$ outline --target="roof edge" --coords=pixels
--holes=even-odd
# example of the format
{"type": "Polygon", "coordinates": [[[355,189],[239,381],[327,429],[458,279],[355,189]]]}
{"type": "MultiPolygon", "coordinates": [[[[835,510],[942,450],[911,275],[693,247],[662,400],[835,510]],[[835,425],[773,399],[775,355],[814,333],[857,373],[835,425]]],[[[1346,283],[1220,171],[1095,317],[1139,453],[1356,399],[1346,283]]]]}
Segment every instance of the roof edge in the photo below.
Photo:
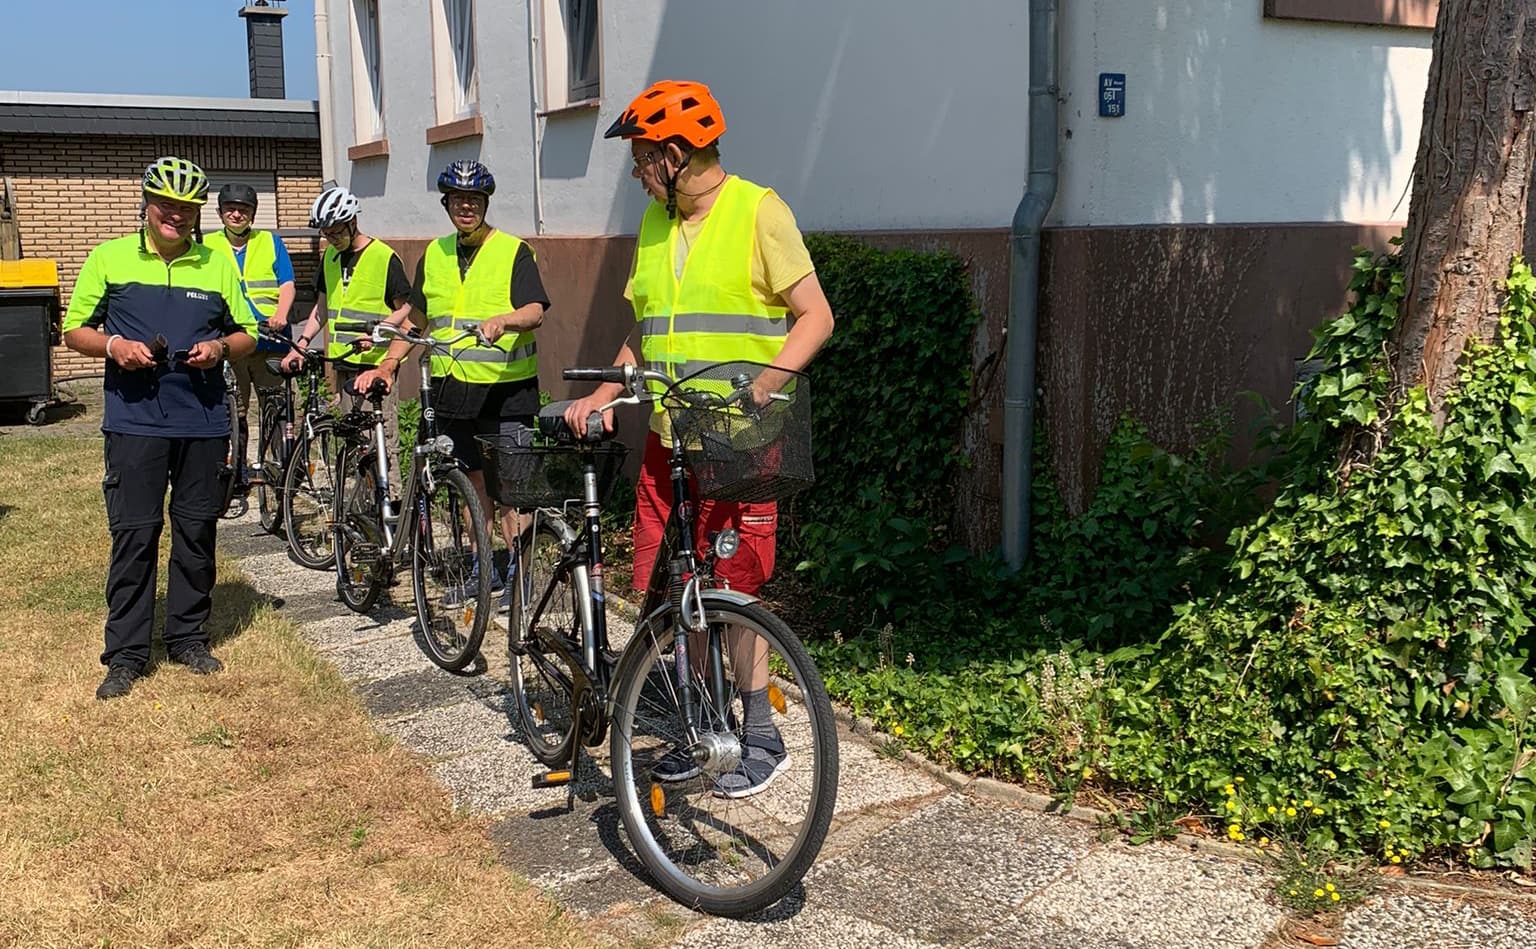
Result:
{"type": "Polygon", "coordinates": [[[58,105],[113,108],[209,109],[279,113],[318,114],[317,100],[198,97],[0,90],[0,104],[31,105],[58,105]]]}

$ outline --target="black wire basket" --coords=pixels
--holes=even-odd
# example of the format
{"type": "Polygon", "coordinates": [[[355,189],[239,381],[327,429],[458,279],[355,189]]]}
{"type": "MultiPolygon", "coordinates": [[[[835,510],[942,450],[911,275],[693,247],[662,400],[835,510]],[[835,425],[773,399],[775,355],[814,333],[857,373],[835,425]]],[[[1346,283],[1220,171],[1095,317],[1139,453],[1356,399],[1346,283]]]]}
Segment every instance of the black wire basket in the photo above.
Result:
{"type": "Polygon", "coordinates": [[[703,498],[737,502],[780,501],[812,486],[815,482],[811,451],[811,392],[809,378],[803,374],[747,362],[720,363],[686,377],[664,401],[674,438],[680,440],[688,464],[703,498]],[[733,394],[765,373],[773,395],[764,405],[756,406],[750,396],[738,397],[733,394]]]}
{"type": "Polygon", "coordinates": [[[620,478],[628,448],[620,443],[611,442],[580,449],[575,447],[540,443],[535,436],[526,435],[490,435],[478,437],[488,467],[494,465],[495,478],[488,479],[488,487],[494,487],[494,498],[498,504],[513,508],[559,507],[572,500],[580,501],[584,496],[583,473],[583,456],[589,452],[596,470],[599,502],[607,501],[620,478]]]}

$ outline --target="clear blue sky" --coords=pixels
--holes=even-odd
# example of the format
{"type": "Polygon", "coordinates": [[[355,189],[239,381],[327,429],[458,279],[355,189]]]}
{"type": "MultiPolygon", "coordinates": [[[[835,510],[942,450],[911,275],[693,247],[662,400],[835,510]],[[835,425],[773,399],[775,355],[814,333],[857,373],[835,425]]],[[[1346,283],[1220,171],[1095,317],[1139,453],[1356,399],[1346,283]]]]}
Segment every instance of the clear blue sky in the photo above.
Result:
{"type": "MultiPolygon", "coordinates": [[[[52,91],[231,97],[249,97],[245,20],[238,16],[244,0],[5,0],[0,17],[0,33],[5,39],[0,57],[0,90],[52,91]]],[[[316,98],[314,0],[289,0],[283,26],[286,95],[290,98],[316,98]]]]}

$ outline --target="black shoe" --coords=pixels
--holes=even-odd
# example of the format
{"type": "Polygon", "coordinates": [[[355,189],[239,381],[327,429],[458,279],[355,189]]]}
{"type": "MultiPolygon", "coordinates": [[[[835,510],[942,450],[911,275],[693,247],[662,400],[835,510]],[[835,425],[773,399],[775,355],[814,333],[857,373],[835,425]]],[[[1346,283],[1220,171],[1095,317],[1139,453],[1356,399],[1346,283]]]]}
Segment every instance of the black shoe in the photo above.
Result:
{"type": "Polygon", "coordinates": [[[207,646],[201,643],[195,643],[184,648],[176,655],[171,657],[172,661],[186,666],[193,672],[200,675],[209,675],[223,670],[223,663],[210,654],[207,646]]]}
{"type": "Polygon", "coordinates": [[[139,673],[129,667],[121,665],[110,666],[106,676],[96,691],[96,698],[102,700],[122,697],[129,694],[139,673]]]}

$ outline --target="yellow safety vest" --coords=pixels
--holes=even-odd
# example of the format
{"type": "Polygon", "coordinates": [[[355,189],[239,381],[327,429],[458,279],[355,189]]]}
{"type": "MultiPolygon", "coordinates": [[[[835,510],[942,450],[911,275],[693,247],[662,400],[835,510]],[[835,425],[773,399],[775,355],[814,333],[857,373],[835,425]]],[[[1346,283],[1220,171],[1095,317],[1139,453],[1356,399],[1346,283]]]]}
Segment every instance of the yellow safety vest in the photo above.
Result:
{"type": "Polygon", "coordinates": [[[264,319],[269,319],[276,313],[280,287],[275,268],[277,258],[274,235],[269,231],[251,229],[248,237],[242,267],[223,229],[205,237],[205,245],[226,254],[240,272],[243,290],[247,298],[264,319]]]}
{"type": "MultiPolygon", "coordinates": [[[[429,334],[444,341],[493,317],[513,312],[510,290],[515,261],[523,241],[497,229],[488,235],[462,278],[459,271],[456,234],[435,240],[424,252],[422,293],[426,299],[429,334]]],[[[452,377],[474,385],[526,380],[537,377],[538,361],[533,331],[502,334],[491,349],[479,345],[469,338],[451,347],[450,355],[432,354],[431,371],[436,378],[452,377]]]]}
{"type": "Polygon", "coordinates": [[[343,358],[352,363],[374,366],[381,363],[388,345],[375,345],[371,350],[353,354],[348,346],[355,340],[370,335],[372,326],[394,311],[385,298],[388,266],[394,251],[382,241],[373,238],[360,254],[347,283],[343,284],[338,252],[333,246],[326,249],[323,261],[328,317],[329,341],[326,354],[332,358],[343,358]],[[338,321],[367,323],[370,333],[338,332],[335,325],[338,321]]]}
{"type": "MultiPolygon", "coordinates": [[[[641,329],[641,357],[647,368],[668,373],[676,380],[719,362],[742,361],[769,363],[780,353],[788,333],[787,308],[764,305],[752,290],[752,265],[757,209],[770,190],[733,176],[726,180],[687,256],[680,279],[675,266],[679,222],[668,218],[661,204],[653,202],[645,212],[637,242],[632,301],[641,329]]],[[[664,411],[659,401],[655,402],[656,413],[664,411]]]]}

